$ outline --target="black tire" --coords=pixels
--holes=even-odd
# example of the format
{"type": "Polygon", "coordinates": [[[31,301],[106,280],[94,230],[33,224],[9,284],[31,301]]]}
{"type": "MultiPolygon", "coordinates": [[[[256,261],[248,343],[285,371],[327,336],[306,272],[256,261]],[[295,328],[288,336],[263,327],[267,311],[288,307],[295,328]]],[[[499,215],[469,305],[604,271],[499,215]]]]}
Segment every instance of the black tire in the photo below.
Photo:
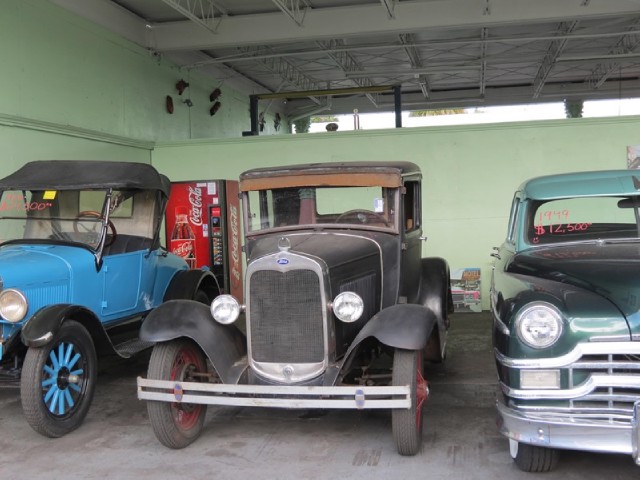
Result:
{"type": "Polygon", "coordinates": [[[74,430],[80,426],[87,414],[94,394],[97,375],[97,358],[95,348],[91,337],[85,328],[78,322],[70,320],[63,324],[48,345],[38,348],[28,348],[22,368],[20,388],[22,407],[26,420],[35,431],[47,437],[55,438],[60,437],[74,430]]]}
{"type": "MultiPolygon", "coordinates": [[[[207,409],[207,405],[148,401],[147,406],[150,422],[157,439],[165,446],[174,449],[180,449],[189,445],[198,438],[202,431],[207,409]]],[[[185,381],[197,381],[201,379],[192,376],[192,373],[206,373],[206,359],[200,348],[191,340],[179,339],[155,345],[152,352],[147,375],[149,379],[185,381]]]]}
{"type": "Polygon", "coordinates": [[[392,409],[392,428],[394,440],[399,454],[409,456],[414,455],[419,452],[422,442],[423,420],[422,416],[424,403],[427,397],[427,383],[423,376],[423,365],[421,352],[401,349],[395,349],[393,363],[392,382],[393,386],[410,385],[411,409],[392,409]]]}
{"type": "Polygon", "coordinates": [[[559,453],[556,449],[541,447],[510,440],[510,454],[518,468],[524,472],[541,473],[548,472],[554,469],[558,462],[559,453]]]}

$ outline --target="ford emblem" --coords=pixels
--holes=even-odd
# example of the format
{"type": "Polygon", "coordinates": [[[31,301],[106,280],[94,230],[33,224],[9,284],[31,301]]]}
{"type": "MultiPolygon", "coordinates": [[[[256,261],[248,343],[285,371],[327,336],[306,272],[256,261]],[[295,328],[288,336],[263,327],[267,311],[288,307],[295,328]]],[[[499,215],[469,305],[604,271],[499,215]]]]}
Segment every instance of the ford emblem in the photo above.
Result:
{"type": "Polygon", "coordinates": [[[281,258],[277,259],[277,264],[281,265],[285,265],[289,264],[289,260],[285,258],[281,258]]]}

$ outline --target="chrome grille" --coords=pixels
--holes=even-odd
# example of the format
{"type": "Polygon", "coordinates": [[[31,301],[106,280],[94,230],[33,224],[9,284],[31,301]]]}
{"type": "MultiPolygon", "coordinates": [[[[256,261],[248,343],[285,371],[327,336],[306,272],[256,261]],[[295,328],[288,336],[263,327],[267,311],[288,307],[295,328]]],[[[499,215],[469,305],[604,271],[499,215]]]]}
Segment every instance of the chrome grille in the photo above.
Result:
{"type": "Polygon", "coordinates": [[[610,385],[598,387],[586,395],[577,399],[570,400],[570,408],[581,412],[591,418],[596,417],[601,417],[612,420],[621,416],[631,418],[633,410],[633,406],[636,401],[640,401],[640,355],[609,354],[607,355],[585,355],[578,361],[572,364],[568,369],[569,388],[577,387],[594,374],[608,375],[612,378],[619,376],[630,380],[629,385],[618,385],[614,382],[610,385]]]}
{"type": "Polygon", "coordinates": [[[311,270],[292,270],[284,272],[268,270],[254,272],[250,279],[249,294],[251,308],[248,317],[250,324],[251,353],[254,361],[269,363],[309,363],[322,362],[324,358],[324,336],[320,281],[318,275],[311,270]]]}

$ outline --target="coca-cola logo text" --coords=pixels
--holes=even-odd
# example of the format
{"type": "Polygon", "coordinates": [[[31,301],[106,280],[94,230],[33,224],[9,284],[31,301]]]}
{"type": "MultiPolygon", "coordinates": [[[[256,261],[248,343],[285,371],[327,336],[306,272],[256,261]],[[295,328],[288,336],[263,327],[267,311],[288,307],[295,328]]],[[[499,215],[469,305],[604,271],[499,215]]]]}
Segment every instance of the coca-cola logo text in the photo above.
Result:
{"type": "Polygon", "coordinates": [[[234,205],[230,205],[230,226],[232,234],[232,241],[231,256],[232,258],[231,273],[236,282],[241,282],[240,259],[239,236],[239,219],[237,207],[234,205]]]}
{"type": "Polygon", "coordinates": [[[172,250],[172,253],[178,256],[185,258],[193,252],[193,246],[191,240],[183,241],[185,240],[172,240],[171,246],[172,250]]]}
{"type": "Polygon", "coordinates": [[[190,214],[189,218],[192,224],[196,226],[202,225],[202,193],[201,188],[189,186],[189,193],[188,198],[191,205],[190,214]]]}

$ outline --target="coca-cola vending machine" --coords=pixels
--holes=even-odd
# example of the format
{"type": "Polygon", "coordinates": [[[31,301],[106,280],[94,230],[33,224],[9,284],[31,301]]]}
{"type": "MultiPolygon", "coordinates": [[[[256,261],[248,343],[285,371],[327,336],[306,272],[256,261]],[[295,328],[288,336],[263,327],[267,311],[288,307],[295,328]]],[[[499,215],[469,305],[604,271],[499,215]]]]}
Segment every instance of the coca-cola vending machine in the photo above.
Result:
{"type": "Polygon", "coordinates": [[[209,268],[215,275],[223,292],[231,294],[242,300],[242,264],[240,232],[240,213],[237,181],[229,180],[199,180],[191,181],[172,182],[171,191],[166,211],[165,222],[168,249],[173,253],[184,258],[187,262],[190,268],[209,268]]]}

